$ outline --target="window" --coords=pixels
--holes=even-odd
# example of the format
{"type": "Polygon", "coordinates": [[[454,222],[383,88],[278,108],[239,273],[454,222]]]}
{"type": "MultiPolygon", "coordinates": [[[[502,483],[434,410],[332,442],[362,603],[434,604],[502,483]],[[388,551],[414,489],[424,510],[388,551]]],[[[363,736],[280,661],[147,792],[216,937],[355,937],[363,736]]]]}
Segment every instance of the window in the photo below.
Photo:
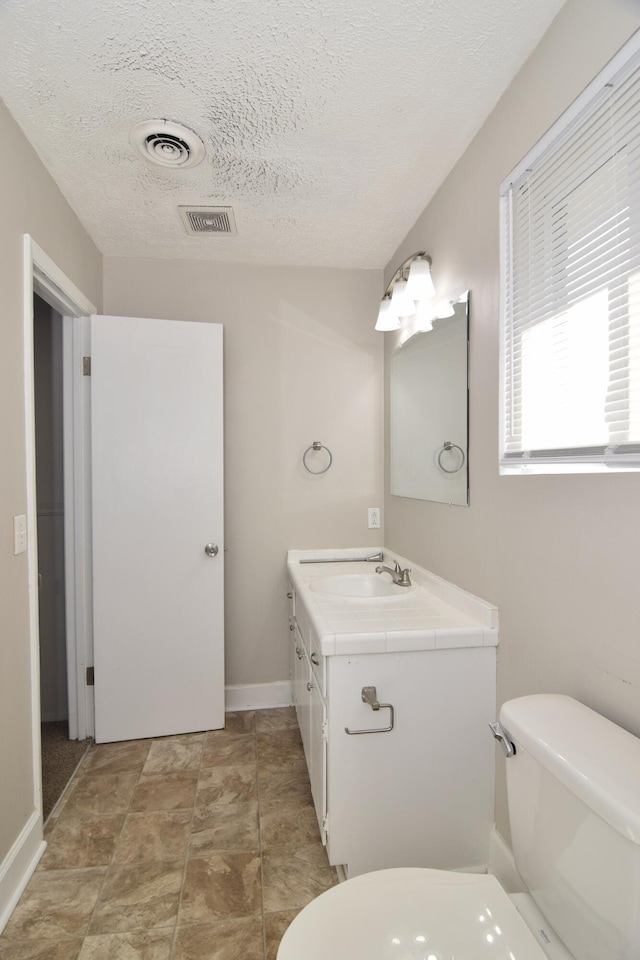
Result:
{"type": "Polygon", "coordinates": [[[640,41],[634,38],[502,184],[502,288],[501,473],[640,470],[640,41]]]}

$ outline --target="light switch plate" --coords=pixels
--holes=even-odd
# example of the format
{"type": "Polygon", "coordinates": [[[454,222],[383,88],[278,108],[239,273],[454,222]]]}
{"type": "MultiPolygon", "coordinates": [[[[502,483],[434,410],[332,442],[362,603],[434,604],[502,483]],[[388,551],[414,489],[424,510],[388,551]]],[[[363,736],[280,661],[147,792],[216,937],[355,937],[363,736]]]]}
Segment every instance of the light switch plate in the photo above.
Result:
{"type": "Polygon", "coordinates": [[[14,525],[14,555],[18,555],[25,552],[27,548],[27,524],[26,515],[21,515],[13,517],[14,525]]]}

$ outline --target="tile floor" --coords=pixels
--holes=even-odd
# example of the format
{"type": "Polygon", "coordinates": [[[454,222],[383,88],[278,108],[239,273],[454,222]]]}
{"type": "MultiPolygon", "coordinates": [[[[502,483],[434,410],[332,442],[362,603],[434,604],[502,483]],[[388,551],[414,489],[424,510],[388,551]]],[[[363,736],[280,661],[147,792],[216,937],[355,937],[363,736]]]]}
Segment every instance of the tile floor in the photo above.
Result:
{"type": "Polygon", "coordinates": [[[338,881],[320,841],[300,739],[293,708],[227,714],[225,730],[167,738],[92,746],[46,827],[47,849],[0,939],[0,960],[275,960],[280,937],[297,912],[311,899],[338,881]]]}

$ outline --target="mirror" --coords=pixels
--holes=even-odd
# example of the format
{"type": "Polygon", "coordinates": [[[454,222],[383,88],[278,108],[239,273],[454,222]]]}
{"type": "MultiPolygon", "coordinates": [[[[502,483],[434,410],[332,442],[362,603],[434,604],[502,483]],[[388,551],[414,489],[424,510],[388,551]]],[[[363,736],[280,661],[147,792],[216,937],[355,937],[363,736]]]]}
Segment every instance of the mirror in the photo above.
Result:
{"type": "Polygon", "coordinates": [[[468,505],[468,368],[469,295],[467,292],[454,306],[454,316],[435,320],[433,330],[416,334],[404,343],[392,354],[390,364],[390,478],[392,495],[459,505],[468,505]]]}

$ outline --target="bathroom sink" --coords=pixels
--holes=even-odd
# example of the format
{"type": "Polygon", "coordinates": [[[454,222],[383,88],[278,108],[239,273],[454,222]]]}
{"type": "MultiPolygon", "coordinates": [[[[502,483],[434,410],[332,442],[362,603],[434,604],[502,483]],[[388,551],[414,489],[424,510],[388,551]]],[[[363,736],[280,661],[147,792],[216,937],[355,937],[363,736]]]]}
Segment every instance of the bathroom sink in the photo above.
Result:
{"type": "Polygon", "coordinates": [[[405,587],[399,586],[391,581],[387,576],[374,574],[350,574],[324,577],[312,580],[309,587],[313,592],[323,596],[330,597],[374,600],[395,599],[403,598],[414,592],[415,586],[405,587]]]}

